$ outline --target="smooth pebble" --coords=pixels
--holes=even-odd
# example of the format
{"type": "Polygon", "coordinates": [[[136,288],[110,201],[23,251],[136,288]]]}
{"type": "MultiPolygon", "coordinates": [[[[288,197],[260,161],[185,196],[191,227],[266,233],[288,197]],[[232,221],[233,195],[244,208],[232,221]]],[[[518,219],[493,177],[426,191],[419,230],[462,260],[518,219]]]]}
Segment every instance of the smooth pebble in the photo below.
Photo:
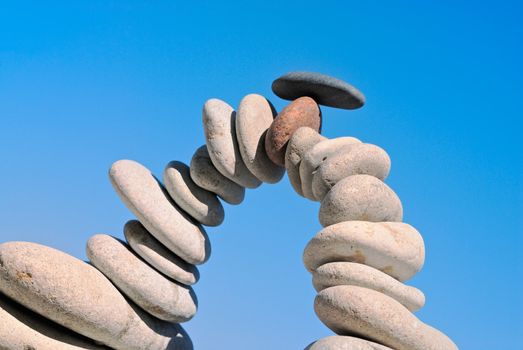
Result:
{"type": "Polygon", "coordinates": [[[330,337],[323,338],[309,345],[305,350],[394,350],[392,349],[381,345],[367,340],[362,339],[349,336],[328,336],[330,337]]]}

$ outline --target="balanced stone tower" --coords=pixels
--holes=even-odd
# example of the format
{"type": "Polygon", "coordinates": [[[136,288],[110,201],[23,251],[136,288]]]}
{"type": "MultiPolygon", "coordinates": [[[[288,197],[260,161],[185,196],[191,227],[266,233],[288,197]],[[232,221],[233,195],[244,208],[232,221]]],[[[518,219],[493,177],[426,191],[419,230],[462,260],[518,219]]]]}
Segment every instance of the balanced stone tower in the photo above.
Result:
{"type": "Polygon", "coordinates": [[[203,122],[206,144],[197,149],[188,165],[179,161],[168,162],[161,182],[146,167],[132,160],[119,160],[111,166],[109,177],[117,194],[137,219],[128,222],[122,227],[126,242],[105,234],[94,235],[87,241],[88,263],[49,247],[27,242],[9,242],[0,244],[0,350],[48,350],[103,349],[140,350],[193,349],[192,341],[179,324],[188,321],[196,314],[198,302],[192,287],[199,279],[197,266],[209,260],[211,249],[209,238],[203,226],[218,226],[225,220],[221,200],[236,206],[244,200],[245,188],[257,188],[263,182],[272,184],[281,180],[286,169],[292,187],[301,197],[320,202],[319,221],[324,228],[310,240],[304,251],[303,260],[318,293],[314,303],[315,312],[321,321],[336,334],[310,344],[305,350],[452,350],[458,348],[446,335],[419,320],[413,313],[424,305],[425,297],[421,291],[404,283],[422,268],[424,261],[424,245],[422,237],[414,227],[402,221],[403,211],[400,199],[384,182],[389,173],[391,162],[386,152],[379,147],[349,136],[329,139],[321,135],[322,115],[319,105],[353,110],[364,105],[364,96],[354,87],[340,80],[317,73],[292,72],[273,81],[272,89],[276,95],[292,102],[279,113],[265,97],[255,94],[245,95],[236,111],[227,103],[218,99],[208,99],[203,108],[203,122]]]}

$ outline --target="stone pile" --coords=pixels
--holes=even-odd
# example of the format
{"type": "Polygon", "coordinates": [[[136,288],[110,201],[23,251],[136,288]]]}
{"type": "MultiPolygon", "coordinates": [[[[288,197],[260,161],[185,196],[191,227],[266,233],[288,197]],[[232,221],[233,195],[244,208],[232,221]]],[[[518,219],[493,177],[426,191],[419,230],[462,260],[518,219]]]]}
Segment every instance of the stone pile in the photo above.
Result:
{"type": "Polygon", "coordinates": [[[221,200],[236,206],[244,200],[245,189],[280,181],[286,170],[292,187],[300,196],[320,202],[319,220],[324,228],[306,246],[303,257],[306,268],[313,274],[313,286],[318,292],[315,302],[315,312],[322,322],[337,334],[320,340],[308,346],[309,350],[387,349],[408,350],[449,350],[458,348],[444,334],[418,320],[412,313],[424,306],[425,298],[421,291],[403,283],[420,270],[424,262],[424,242],[417,230],[402,221],[403,211],[400,198],[383,182],[390,171],[390,158],[383,149],[351,137],[329,139],[321,135],[322,115],[319,105],[348,109],[360,108],[364,103],[364,97],[358,90],[343,81],[316,73],[296,72],[279,77],[272,85],[275,94],[292,102],[279,113],[265,97],[255,94],[245,95],[236,111],[224,101],[210,98],[203,107],[203,122],[206,144],[197,149],[188,165],[178,161],[168,162],[161,182],[143,165],[131,160],[121,160],[114,163],[109,172],[110,181],[120,198],[137,219],[127,222],[123,229],[126,242],[106,234],[93,235],[87,242],[88,263],[51,248],[28,242],[0,243],[0,349],[179,349],[193,349],[190,338],[179,324],[190,320],[196,314],[198,302],[192,287],[199,279],[198,265],[205,263],[212,253],[209,238],[203,226],[219,226],[225,218],[221,200]]]}

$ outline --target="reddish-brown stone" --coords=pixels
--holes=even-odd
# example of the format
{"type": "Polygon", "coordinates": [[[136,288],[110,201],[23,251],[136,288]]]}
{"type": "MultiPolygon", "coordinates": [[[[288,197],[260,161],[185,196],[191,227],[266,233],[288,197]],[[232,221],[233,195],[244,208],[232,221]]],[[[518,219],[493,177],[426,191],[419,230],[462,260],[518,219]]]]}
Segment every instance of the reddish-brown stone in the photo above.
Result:
{"type": "Polygon", "coordinates": [[[321,112],[317,103],[311,97],[301,97],[295,100],[282,110],[268,129],[265,140],[265,149],[270,159],[275,163],[281,166],[285,165],[285,153],[288,142],[291,137],[296,130],[301,127],[308,127],[320,132],[321,130],[321,112]]]}

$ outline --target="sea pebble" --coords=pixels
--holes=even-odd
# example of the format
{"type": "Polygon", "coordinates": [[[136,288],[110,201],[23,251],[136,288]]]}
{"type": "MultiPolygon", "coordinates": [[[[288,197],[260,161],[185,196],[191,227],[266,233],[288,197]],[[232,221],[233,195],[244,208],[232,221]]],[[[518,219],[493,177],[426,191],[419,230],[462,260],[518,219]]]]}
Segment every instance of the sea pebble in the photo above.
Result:
{"type": "Polygon", "coordinates": [[[262,96],[257,94],[249,94],[242,99],[238,108],[236,116],[236,132],[240,153],[244,163],[252,174],[261,181],[272,184],[280,181],[284,174],[285,169],[277,165],[270,160],[265,150],[265,138],[266,132],[272,123],[276,114],[276,111],[270,102],[262,96]]]}
{"type": "Polygon", "coordinates": [[[127,160],[120,160],[113,164],[109,173],[111,183],[121,199],[153,236],[182,259],[192,264],[201,264],[208,260],[211,250],[208,237],[204,229],[199,225],[193,222],[191,218],[176,206],[164,188],[148,169],[135,161],[127,160]]]}
{"type": "Polygon", "coordinates": [[[228,179],[219,172],[212,163],[206,144],[197,149],[192,158],[190,164],[190,175],[195,184],[207,190],[215,193],[226,202],[233,205],[239,204],[244,200],[245,194],[245,188],[228,179]]]}
{"type": "Polygon", "coordinates": [[[370,341],[358,338],[347,336],[330,336],[319,340],[309,345],[305,350],[394,350],[392,349],[370,341]]]}
{"type": "Polygon", "coordinates": [[[361,221],[347,221],[324,228],[309,241],[303,253],[303,260],[306,267],[310,272],[316,270],[319,266],[331,262],[346,261],[364,264],[377,269],[401,281],[406,281],[420,271],[424,263],[425,255],[424,243],[422,237],[417,230],[407,223],[389,222],[376,223],[361,221]]]}

